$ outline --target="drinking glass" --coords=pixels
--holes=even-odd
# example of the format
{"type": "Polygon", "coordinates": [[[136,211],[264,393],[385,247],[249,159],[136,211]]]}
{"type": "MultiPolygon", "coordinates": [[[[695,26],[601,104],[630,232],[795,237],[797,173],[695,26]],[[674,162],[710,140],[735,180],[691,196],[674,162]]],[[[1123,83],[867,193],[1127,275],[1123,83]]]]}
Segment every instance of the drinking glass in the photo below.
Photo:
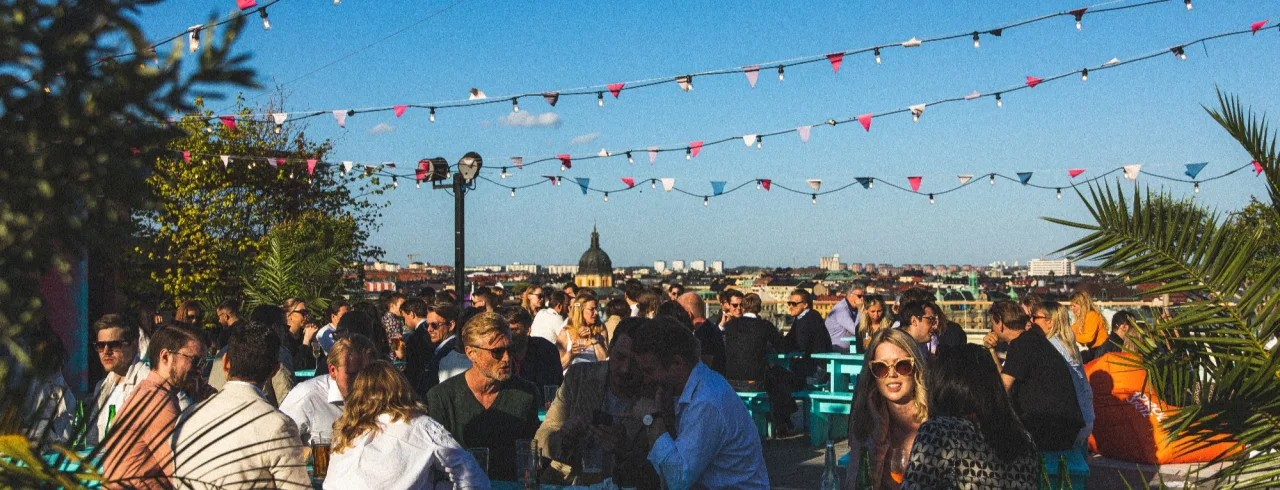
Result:
{"type": "Polygon", "coordinates": [[[588,438],[585,442],[582,452],[582,467],[583,473],[590,474],[601,474],[604,470],[604,453],[602,448],[594,438],[588,438]]]}
{"type": "Polygon", "coordinates": [[[904,450],[899,448],[897,449],[891,449],[886,456],[889,460],[891,478],[899,485],[903,482],[908,461],[909,454],[904,450]]]}
{"type": "Polygon", "coordinates": [[[329,432],[319,432],[311,435],[311,448],[313,464],[313,477],[323,480],[327,475],[327,468],[329,464],[330,446],[330,438],[331,436],[329,432]]]}
{"type": "Polygon", "coordinates": [[[685,490],[688,486],[684,479],[684,464],[681,462],[663,462],[660,466],[660,477],[662,490],[685,490]]]}
{"type": "Polygon", "coordinates": [[[465,450],[470,453],[484,473],[488,475],[489,468],[488,464],[489,456],[489,449],[484,447],[479,447],[475,448],[469,448],[465,450]]]}
{"type": "Polygon", "coordinates": [[[559,387],[558,385],[544,385],[544,409],[549,409],[556,397],[559,387]]]}
{"type": "Polygon", "coordinates": [[[322,348],[318,339],[312,341],[311,348],[312,346],[312,353],[316,360],[316,374],[319,375],[322,369],[326,364],[325,360],[326,356],[322,348]]]}
{"type": "Polygon", "coordinates": [[[518,440],[516,443],[516,450],[518,482],[522,488],[527,489],[537,488],[539,468],[539,463],[535,459],[536,455],[534,453],[531,440],[518,440]]]}

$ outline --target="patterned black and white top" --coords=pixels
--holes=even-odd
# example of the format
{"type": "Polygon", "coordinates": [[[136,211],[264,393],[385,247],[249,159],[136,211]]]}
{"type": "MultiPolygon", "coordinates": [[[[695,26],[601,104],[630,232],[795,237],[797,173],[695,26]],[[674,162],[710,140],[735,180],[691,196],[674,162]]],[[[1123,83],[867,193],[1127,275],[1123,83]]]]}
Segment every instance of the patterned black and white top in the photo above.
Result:
{"type": "Polygon", "coordinates": [[[914,441],[904,479],[901,486],[901,490],[936,489],[986,490],[991,489],[1020,490],[1037,490],[1040,471],[1039,457],[1033,453],[1012,461],[1002,461],[991,446],[986,443],[977,423],[967,419],[943,416],[930,419],[920,426],[914,441]]]}

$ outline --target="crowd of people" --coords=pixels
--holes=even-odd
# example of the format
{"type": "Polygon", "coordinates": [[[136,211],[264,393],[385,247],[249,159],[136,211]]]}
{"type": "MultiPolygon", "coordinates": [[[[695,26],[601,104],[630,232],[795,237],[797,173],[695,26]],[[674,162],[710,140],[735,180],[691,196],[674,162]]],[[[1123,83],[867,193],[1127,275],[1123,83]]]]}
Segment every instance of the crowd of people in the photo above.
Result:
{"type": "Polygon", "coordinates": [[[490,480],[591,484],[609,478],[622,487],[657,488],[662,480],[710,488],[767,488],[769,484],[758,431],[737,391],[767,392],[776,437],[804,430],[792,425],[793,392],[824,381],[823,364],[808,356],[824,352],[863,353],[863,369],[855,381],[848,436],[851,450],[847,489],[865,475],[875,488],[1035,488],[1041,452],[1083,448],[1093,422],[1092,396],[1082,366],[1092,358],[1120,348],[1132,317],[1117,313],[1111,335],[1086,294],[1077,294],[1067,306],[1033,297],[993,303],[987,313],[992,327],[982,345],[968,344],[964,332],[923,289],[908,289],[891,304],[860,285],[849,286],[825,319],[814,307],[814,296],[799,288],[787,297],[787,333],[761,316],[764,303],[759,295],[728,288],[718,294],[720,313],[708,319],[703,298],[676,285],[660,290],[630,279],[619,298],[598,298],[591,289],[529,287],[508,301],[503,291],[482,288],[470,294],[471,306],[460,310],[453,291],[385,295],[378,303],[333,300],[316,316],[300,298],[256,307],[243,319],[237,301],[217,306],[215,328],[202,328],[199,303],[184,302],[171,319],[105,315],[92,325],[92,345],[106,374],[83,405],[88,429],[80,440],[70,441],[72,394],[54,373],[63,350],[56,335],[36,342],[43,372],[34,395],[50,401],[32,412],[28,434],[97,448],[108,488],[311,488],[307,459],[312,447],[329,447],[327,488],[426,488],[449,481],[457,488],[488,488],[490,480]],[[533,468],[520,461],[530,450],[541,457],[533,468]],[[298,383],[293,374],[314,368],[315,376],[298,383]],[[794,355],[787,369],[775,354],[794,355]]]}

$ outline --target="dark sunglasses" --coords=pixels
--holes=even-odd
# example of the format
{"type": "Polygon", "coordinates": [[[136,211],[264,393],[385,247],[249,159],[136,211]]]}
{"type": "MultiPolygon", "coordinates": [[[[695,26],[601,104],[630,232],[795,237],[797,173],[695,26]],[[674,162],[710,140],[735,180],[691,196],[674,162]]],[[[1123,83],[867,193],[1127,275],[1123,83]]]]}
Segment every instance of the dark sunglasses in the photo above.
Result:
{"type": "Polygon", "coordinates": [[[304,309],[300,309],[302,310],[295,310],[288,313],[296,313],[301,315],[305,317],[309,317],[310,314],[308,310],[304,309]]]}
{"type": "Polygon", "coordinates": [[[790,306],[795,306],[803,304],[803,302],[793,301],[788,301],[786,304],[790,306]]]}
{"type": "Polygon", "coordinates": [[[900,376],[910,376],[914,371],[914,360],[910,359],[899,359],[891,365],[888,361],[871,361],[871,373],[877,378],[883,378],[888,376],[891,368],[900,376]]]}
{"type": "Polygon", "coordinates": [[[743,303],[730,303],[728,306],[732,308],[741,308],[743,305],[743,303]]]}
{"type": "Polygon", "coordinates": [[[116,340],[114,341],[99,341],[94,343],[95,349],[99,352],[104,352],[109,348],[114,351],[120,351],[124,345],[130,345],[130,342],[121,340],[116,340]]]}
{"type": "Polygon", "coordinates": [[[428,322],[424,324],[428,329],[434,329],[443,328],[447,326],[449,322],[428,322]]]}
{"type": "Polygon", "coordinates": [[[189,355],[181,352],[174,351],[170,351],[171,353],[185,357],[191,362],[194,368],[198,371],[202,371],[205,366],[208,362],[208,359],[204,357],[194,356],[189,355]]]}
{"type": "Polygon", "coordinates": [[[495,360],[501,360],[506,357],[509,352],[509,348],[505,347],[492,349],[473,345],[468,347],[470,347],[486,351],[490,353],[495,360]]]}

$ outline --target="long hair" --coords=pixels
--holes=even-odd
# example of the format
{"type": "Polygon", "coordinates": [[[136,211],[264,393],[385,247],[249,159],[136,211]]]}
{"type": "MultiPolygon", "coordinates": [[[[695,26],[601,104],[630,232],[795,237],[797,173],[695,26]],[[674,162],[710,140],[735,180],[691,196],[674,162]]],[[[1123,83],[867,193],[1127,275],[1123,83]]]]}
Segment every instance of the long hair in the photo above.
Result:
{"type": "Polygon", "coordinates": [[[340,453],[353,446],[356,439],[366,433],[378,434],[381,430],[377,420],[380,415],[387,414],[391,416],[391,422],[411,420],[418,416],[427,414],[426,409],[416,401],[412,387],[400,371],[389,362],[382,360],[378,360],[368,364],[358,373],[344,402],[345,406],[342,414],[333,425],[334,430],[331,448],[334,453],[340,453]]]}
{"type": "Polygon", "coordinates": [[[987,444],[991,446],[998,457],[1007,462],[1035,452],[1035,446],[1013,409],[997,369],[988,352],[980,345],[966,344],[946,350],[929,367],[930,405],[930,416],[935,418],[944,416],[976,420],[987,444]]]}
{"type": "Polygon", "coordinates": [[[864,441],[870,435],[873,424],[872,415],[877,405],[885,403],[878,391],[876,378],[871,373],[870,363],[874,360],[875,350],[883,343],[889,343],[905,351],[914,362],[915,367],[912,377],[914,388],[913,403],[916,409],[915,422],[923,423],[929,415],[929,395],[924,379],[925,361],[920,356],[921,352],[914,339],[899,329],[885,328],[876,331],[872,336],[865,359],[864,367],[858,377],[854,392],[853,409],[851,417],[852,432],[859,441],[864,441]]]}
{"type": "Polygon", "coordinates": [[[1070,303],[1076,305],[1081,308],[1082,311],[1080,315],[1081,319],[1090,311],[1096,311],[1100,313],[1095,304],[1086,291],[1078,291],[1072,295],[1070,303]]]}
{"type": "Polygon", "coordinates": [[[864,338],[869,338],[873,332],[892,326],[891,316],[886,303],[883,297],[878,295],[868,295],[864,300],[861,306],[861,313],[859,316],[859,324],[857,328],[858,333],[864,338]],[[872,324],[866,312],[871,307],[877,305],[880,307],[883,313],[879,324],[872,324]]]}
{"type": "Polygon", "coordinates": [[[1036,309],[1036,313],[1044,315],[1052,321],[1052,328],[1045,334],[1049,338],[1058,338],[1071,360],[1076,364],[1082,364],[1082,360],[1079,354],[1070,316],[1069,308],[1064,307],[1059,303],[1050,301],[1041,303],[1036,309]]]}
{"type": "MultiPolygon", "coordinates": [[[[599,304],[597,299],[593,297],[578,297],[571,300],[571,306],[568,315],[568,322],[565,328],[571,340],[586,340],[578,338],[578,328],[588,325],[586,316],[584,312],[588,303],[594,303],[598,306],[599,304]]],[[[596,317],[591,319],[593,323],[589,326],[593,335],[598,335],[603,326],[596,317]]]]}

